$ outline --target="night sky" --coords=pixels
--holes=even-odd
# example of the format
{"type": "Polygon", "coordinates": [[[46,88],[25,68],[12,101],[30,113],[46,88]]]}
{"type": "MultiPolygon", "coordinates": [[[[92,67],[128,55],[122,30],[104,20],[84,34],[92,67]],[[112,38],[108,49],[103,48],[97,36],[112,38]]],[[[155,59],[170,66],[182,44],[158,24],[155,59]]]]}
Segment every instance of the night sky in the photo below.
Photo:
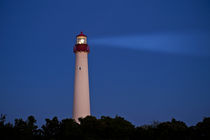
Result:
{"type": "Polygon", "coordinates": [[[210,0],[125,0],[79,0],[75,1],[65,0],[24,0],[20,1],[14,0],[0,0],[0,113],[7,115],[8,121],[12,121],[16,118],[25,118],[33,114],[38,121],[38,125],[44,123],[44,119],[56,116],[60,119],[72,117],[74,71],[75,57],[73,51],[76,36],[82,31],[88,36],[88,43],[90,47],[89,62],[90,91],[91,103],[91,111],[92,115],[99,117],[103,115],[113,117],[117,115],[124,117],[135,125],[149,124],[156,120],[161,121],[170,121],[172,117],[185,122],[189,125],[193,125],[200,121],[205,117],[210,117],[210,0]]]}

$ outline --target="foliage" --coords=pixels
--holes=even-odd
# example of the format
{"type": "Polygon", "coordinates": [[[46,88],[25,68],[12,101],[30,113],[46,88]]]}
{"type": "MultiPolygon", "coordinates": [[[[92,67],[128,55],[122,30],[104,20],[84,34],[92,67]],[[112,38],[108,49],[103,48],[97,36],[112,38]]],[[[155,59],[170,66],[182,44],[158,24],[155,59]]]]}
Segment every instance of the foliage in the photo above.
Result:
{"type": "Polygon", "coordinates": [[[22,140],[140,140],[138,139],[144,140],[148,139],[155,140],[195,140],[199,139],[204,140],[210,139],[210,118],[204,118],[202,122],[198,122],[196,126],[188,127],[183,121],[178,121],[174,118],[170,121],[159,123],[161,122],[154,122],[153,124],[149,125],[140,126],[136,127],[128,121],[121,117],[117,116],[113,118],[107,116],[103,116],[99,119],[93,116],[88,116],[84,118],[79,119],[80,123],[76,123],[73,119],[64,119],[59,121],[57,117],[50,119],[45,119],[46,123],[39,129],[36,124],[36,120],[33,116],[29,116],[25,121],[22,119],[15,119],[14,125],[10,123],[5,123],[6,119],[6,115],[0,115],[0,139],[3,140],[13,139],[22,140]]]}

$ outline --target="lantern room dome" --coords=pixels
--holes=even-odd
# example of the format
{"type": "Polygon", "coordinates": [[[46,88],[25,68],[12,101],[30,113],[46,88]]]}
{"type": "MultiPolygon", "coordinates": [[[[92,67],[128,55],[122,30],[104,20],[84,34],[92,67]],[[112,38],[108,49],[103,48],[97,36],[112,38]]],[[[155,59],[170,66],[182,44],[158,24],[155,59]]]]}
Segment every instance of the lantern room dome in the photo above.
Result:
{"type": "Polygon", "coordinates": [[[82,36],[87,37],[85,34],[84,35],[82,31],[78,36],[77,34],[77,37],[82,36]]]}

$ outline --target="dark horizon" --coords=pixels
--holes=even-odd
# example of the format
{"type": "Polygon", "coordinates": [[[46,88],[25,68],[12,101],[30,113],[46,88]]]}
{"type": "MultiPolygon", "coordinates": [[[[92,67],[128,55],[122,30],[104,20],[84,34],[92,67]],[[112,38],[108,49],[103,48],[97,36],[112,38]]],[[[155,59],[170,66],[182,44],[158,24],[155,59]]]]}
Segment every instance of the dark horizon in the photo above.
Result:
{"type": "Polygon", "coordinates": [[[189,127],[182,121],[177,120],[173,117],[170,121],[164,122],[153,122],[152,124],[140,126],[135,126],[131,123],[123,118],[124,117],[117,116],[113,118],[107,116],[103,116],[99,119],[93,116],[87,116],[84,118],[80,118],[78,123],[73,119],[66,119],[60,120],[56,117],[50,119],[46,119],[46,123],[40,128],[36,125],[36,120],[34,116],[30,116],[25,120],[19,119],[15,119],[15,124],[13,125],[10,123],[5,123],[5,116],[1,114],[0,121],[0,135],[1,139],[12,139],[43,140],[50,140],[54,139],[58,140],[63,139],[96,140],[94,139],[107,140],[107,139],[114,140],[130,140],[149,139],[158,140],[162,139],[167,140],[175,140],[179,139],[188,140],[194,140],[203,139],[208,140],[210,137],[210,118],[208,117],[199,122],[194,126],[189,127]]]}

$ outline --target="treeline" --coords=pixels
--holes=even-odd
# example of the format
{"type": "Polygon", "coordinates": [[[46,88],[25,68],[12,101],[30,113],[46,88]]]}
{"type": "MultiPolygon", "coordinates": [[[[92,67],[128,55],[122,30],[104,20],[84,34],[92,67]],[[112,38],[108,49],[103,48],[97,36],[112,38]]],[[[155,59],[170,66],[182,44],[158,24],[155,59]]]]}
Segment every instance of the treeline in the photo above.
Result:
{"type": "Polygon", "coordinates": [[[40,128],[36,125],[36,121],[33,116],[29,116],[25,121],[22,119],[15,119],[14,124],[6,123],[6,117],[3,115],[1,115],[0,120],[0,140],[210,140],[210,118],[204,118],[202,122],[198,122],[195,126],[188,127],[184,122],[173,119],[171,121],[158,123],[158,122],[148,125],[140,126],[136,127],[128,121],[121,117],[117,116],[114,118],[102,116],[100,119],[92,116],[88,116],[85,118],[79,120],[80,124],[76,123],[73,119],[63,119],[60,122],[56,116],[52,119],[46,119],[46,123],[40,128]]]}

